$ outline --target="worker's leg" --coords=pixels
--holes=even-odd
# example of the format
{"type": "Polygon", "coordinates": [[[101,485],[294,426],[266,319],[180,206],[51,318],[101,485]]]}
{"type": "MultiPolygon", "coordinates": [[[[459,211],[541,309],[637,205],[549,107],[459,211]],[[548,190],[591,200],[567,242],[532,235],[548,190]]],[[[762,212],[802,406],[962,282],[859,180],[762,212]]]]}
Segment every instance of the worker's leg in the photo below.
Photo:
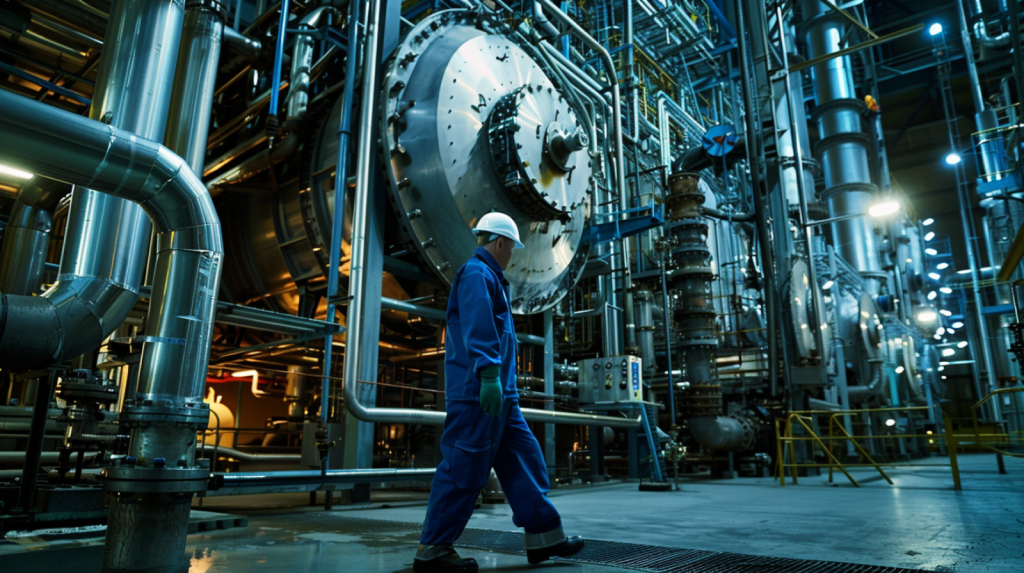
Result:
{"type": "Polygon", "coordinates": [[[472,514],[474,505],[481,489],[486,485],[494,446],[500,435],[500,418],[494,418],[484,414],[478,402],[449,402],[441,444],[443,459],[434,476],[421,542],[422,546],[452,544],[459,538],[472,514]]]}
{"type": "Polygon", "coordinates": [[[512,402],[495,456],[494,467],[513,512],[513,521],[516,526],[524,528],[528,536],[558,532],[557,537],[562,540],[560,515],[546,495],[550,488],[545,461],[539,444],[523,417],[517,402],[512,402]]]}

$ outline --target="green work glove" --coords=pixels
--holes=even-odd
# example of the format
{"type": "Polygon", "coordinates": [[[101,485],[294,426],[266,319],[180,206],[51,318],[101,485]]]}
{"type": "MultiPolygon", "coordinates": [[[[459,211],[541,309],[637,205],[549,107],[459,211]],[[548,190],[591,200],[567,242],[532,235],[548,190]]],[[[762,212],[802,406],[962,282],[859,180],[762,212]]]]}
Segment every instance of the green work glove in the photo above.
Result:
{"type": "Polygon", "coordinates": [[[500,416],[502,405],[502,388],[499,379],[500,368],[495,366],[482,369],[480,376],[481,380],[480,403],[484,413],[494,417],[500,416]]]}

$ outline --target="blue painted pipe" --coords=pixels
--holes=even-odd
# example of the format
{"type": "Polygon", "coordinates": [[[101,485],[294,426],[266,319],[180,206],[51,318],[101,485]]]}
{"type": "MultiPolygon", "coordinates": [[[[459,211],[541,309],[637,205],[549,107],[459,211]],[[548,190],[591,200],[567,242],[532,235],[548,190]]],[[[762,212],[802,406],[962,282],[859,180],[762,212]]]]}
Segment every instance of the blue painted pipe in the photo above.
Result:
{"type": "Polygon", "coordinates": [[[281,72],[285,47],[289,9],[289,0],[281,0],[280,17],[276,47],[271,90],[270,115],[276,118],[278,110],[278,105],[281,77],[281,72]]]}

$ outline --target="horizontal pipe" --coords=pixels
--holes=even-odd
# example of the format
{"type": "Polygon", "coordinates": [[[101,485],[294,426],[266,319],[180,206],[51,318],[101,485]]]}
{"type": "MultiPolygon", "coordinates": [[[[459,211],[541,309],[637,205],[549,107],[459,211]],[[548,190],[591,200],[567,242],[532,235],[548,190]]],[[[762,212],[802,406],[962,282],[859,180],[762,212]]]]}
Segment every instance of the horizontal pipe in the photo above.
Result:
{"type": "Polygon", "coordinates": [[[325,472],[318,470],[274,472],[253,472],[219,473],[213,474],[210,479],[209,492],[216,492],[228,489],[233,490],[238,494],[249,494],[254,492],[248,490],[305,486],[321,486],[335,484],[355,484],[359,483],[429,481],[434,477],[435,469],[372,469],[350,470],[329,470],[325,472]]]}
{"type": "MultiPolygon", "coordinates": [[[[5,162],[44,177],[78,185],[137,203],[151,219],[157,235],[157,255],[154,285],[143,346],[138,394],[172,395],[201,400],[210,345],[223,246],[219,219],[208,191],[183,160],[165,147],[121,129],[0,90],[0,134],[0,154],[5,162]]],[[[2,366],[30,363],[47,364],[61,356],[66,333],[60,326],[61,313],[51,301],[5,295],[3,311],[6,315],[5,333],[18,332],[0,339],[2,366]],[[36,336],[22,335],[28,321],[42,321],[42,325],[33,325],[36,336]],[[12,322],[12,312],[22,315],[12,322]]]]}
{"type": "MultiPolygon", "coordinates": [[[[23,463],[25,458],[26,452],[16,452],[4,451],[0,453],[0,463],[23,463]]],[[[40,463],[47,464],[53,464],[58,462],[60,453],[58,452],[41,452],[40,463]]]]}
{"type": "Polygon", "coordinates": [[[208,445],[205,449],[205,454],[200,450],[201,456],[206,457],[212,457],[215,453],[219,457],[230,457],[242,462],[251,463],[297,463],[301,461],[301,454],[258,453],[246,453],[229,447],[221,446],[214,448],[208,445]]]}

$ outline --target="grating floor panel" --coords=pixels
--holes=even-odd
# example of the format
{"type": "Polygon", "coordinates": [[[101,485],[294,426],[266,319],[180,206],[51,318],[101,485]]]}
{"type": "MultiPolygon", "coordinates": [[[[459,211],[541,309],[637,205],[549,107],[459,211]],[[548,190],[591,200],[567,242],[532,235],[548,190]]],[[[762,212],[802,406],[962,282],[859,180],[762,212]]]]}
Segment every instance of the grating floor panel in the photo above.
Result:
{"type": "MultiPolygon", "coordinates": [[[[587,540],[585,548],[580,553],[564,561],[619,567],[656,573],[893,573],[923,573],[923,570],[833,562],[804,560],[654,546],[593,540],[587,540]]],[[[462,547],[525,555],[522,535],[518,533],[475,529],[467,529],[456,545],[462,547]]]]}

